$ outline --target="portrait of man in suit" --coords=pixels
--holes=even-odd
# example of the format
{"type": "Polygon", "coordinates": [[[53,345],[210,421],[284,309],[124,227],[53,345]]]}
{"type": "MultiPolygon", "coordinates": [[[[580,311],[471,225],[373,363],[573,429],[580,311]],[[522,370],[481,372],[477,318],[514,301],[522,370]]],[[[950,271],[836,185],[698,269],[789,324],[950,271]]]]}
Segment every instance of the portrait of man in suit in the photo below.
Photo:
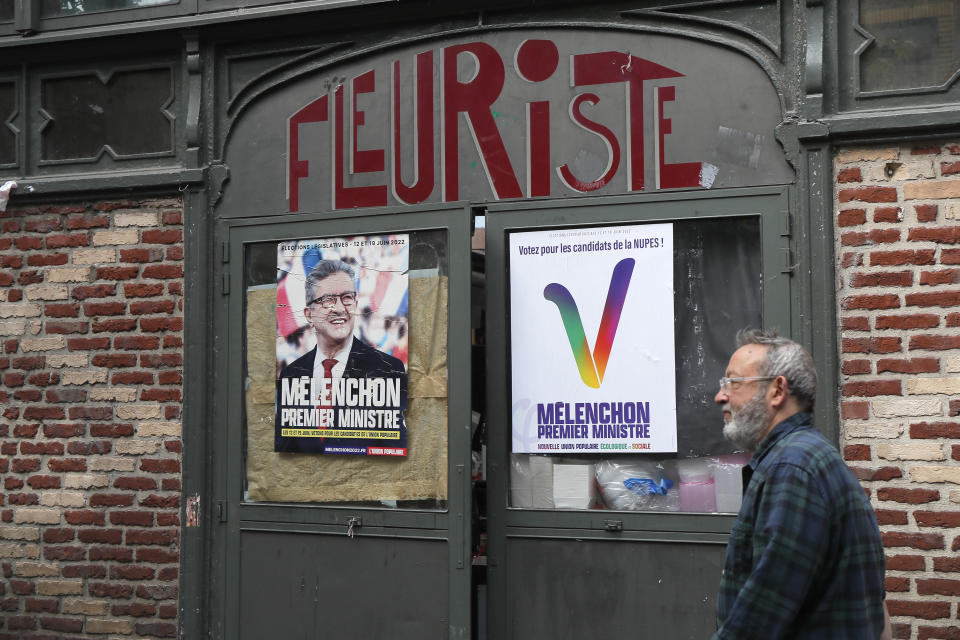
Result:
{"type": "Polygon", "coordinates": [[[352,265],[340,259],[325,259],[317,261],[306,275],[303,315],[316,338],[316,346],[283,368],[278,381],[278,408],[275,451],[372,455],[405,455],[406,432],[401,411],[406,408],[407,385],[404,362],[371,346],[355,336],[358,315],[358,274],[352,265]],[[310,388],[298,396],[299,402],[291,402],[290,380],[297,381],[298,389],[310,388]],[[297,436],[284,435],[284,428],[298,427],[297,436]],[[303,398],[309,394],[309,408],[304,410],[303,398]],[[348,437],[328,437],[323,430],[329,433],[348,437]]]}

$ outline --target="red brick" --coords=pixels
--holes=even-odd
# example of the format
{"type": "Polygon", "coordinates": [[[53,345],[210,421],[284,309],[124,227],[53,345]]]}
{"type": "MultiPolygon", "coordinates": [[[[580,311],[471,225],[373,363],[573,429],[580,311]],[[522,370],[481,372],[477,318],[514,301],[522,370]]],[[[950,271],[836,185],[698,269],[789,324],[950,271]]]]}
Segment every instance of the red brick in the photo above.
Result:
{"type": "Polygon", "coordinates": [[[180,464],[178,460],[174,459],[149,459],[143,458],[140,463],[140,470],[153,473],[178,473],[180,470],[180,464]]]}
{"type": "Polygon", "coordinates": [[[862,180],[860,167],[849,167],[840,170],[838,173],[837,182],[840,183],[861,182],[862,180]]]}
{"type": "Polygon", "coordinates": [[[931,578],[929,579],[917,579],[917,591],[919,595],[937,595],[960,596],[960,580],[956,580],[937,578],[931,578]]]}
{"type": "Polygon", "coordinates": [[[896,556],[887,556],[886,561],[886,569],[889,571],[925,571],[925,560],[923,556],[915,555],[898,555],[896,556]]]}
{"type": "Polygon", "coordinates": [[[895,188],[889,187],[883,187],[869,186],[849,189],[840,189],[838,196],[840,203],[853,201],[872,202],[897,202],[897,192],[895,188]]]}
{"type": "Polygon", "coordinates": [[[892,510],[876,509],[875,512],[877,519],[879,525],[904,525],[908,524],[907,512],[900,510],[892,510]]]}
{"type": "Polygon", "coordinates": [[[934,571],[949,572],[956,572],[960,573],[960,557],[954,556],[948,557],[937,557],[933,558],[934,567],[934,571]]]}
{"type": "Polygon", "coordinates": [[[88,233],[77,233],[73,234],[60,234],[47,236],[45,240],[45,245],[47,249],[85,247],[90,245],[90,239],[88,233]]]}
{"type": "Polygon", "coordinates": [[[175,305],[173,300],[164,299],[152,300],[130,302],[130,313],[136,315],[146,314],[167,313],[174,311],[175,305]]]}
{"type": "Polygon", "coordinates": [[[162,385],[174,385],[182,383],[182,373],[179,371],[162,371],[157,373],[157,382],[162,385]]]}
{"type": "Polygon", "coordinates": [[[932,204],[925,204],[921,205],[917,205],[914,207],[917,217],[918,222],[932,222],[936,221],[938,213],[938,205],[932,204]]]}
{"type": "Polygon", "coordinates": [[[7,629],[20,631],[23,630],[34,630],[37,626],[37,621],[35,617],[31,616],[10,616],[6,618],[7,629]]]}
{"type": "Polygon", "coordinates": [[[956,460],[960,460],[960,445],[955,444],[951,446],[951,459],[956,460]]]}
{"type": "Polygon", "coordinates": [[[129,298],[134,297],[151,297],[158,296],[163,294],[163,284],[136,284],[128,283],[124,285],[124,295],[129,298]]]}
{"type": "Polygon", "coordinates": [[[88,332],[89,328],[89,323],[85,321],[47,321],[44,326],[46,334],[84,334],[88,332]]]}
{"type": "Polygon", "coordinates": [[[960,438],[960,423],[943,421],[945,422],[934,422],[930,423],[926,422],[915,423],[910,425],[910,437],[914,439],[956,438],[960,438]]]}
{"type": "Polygon", "coordinates": [[[179,478],[162,478],[161,489],[165,491],[181,491],[181,483],[179,478]]]}
{"type": "Polygon", "coordinates": [[[898,272],[854,273],[851,278],[851,286],[855,287],[902,286],[911,286],[913,283],[913,274],[909,271],[902,271],[898,272]]]}
{"type": "MultiPolygon", "coordinates": [[[[32,271],[21,271],[17,278],[17,282],[21,285],[37,284],[43,282],[44,278],[42,272],[34,270],[32,271]]],[[[0,273],[0,286],[9,286],[13,284],[14,280],[12,275],[7,273],[0,273]]]]}
{"type": "MultiPolygon", "coordinates": [[[[960,627],[956,626],[950,627],[935,627],[922,625],[918,625],[918,640],[960,640],[960,627]]],[[[898,640],[902,639],[908,640],[912,637],[909,625],[893,625],[894,627],[899,626],[905,626],[907,629],[904,635],[893,635],[898,640]]]]}
{"type": "Polygon", "coordinates": [[[127,332],[135,330],[137,326],[137,320],[134,318],[109,318],[109,319],[98,321],[94,321],[92,325],[92,329],[94,333],[115,332],[127,332]]]}
{"type": "Polygon", "coordinates": [[[140,318],[140,330],[148,332],[171,331],[183,331],[183,318],[179,317],[153,317],[149,318],[140,318]]]}
{"type": "Polygon", "coordinates": [[[110,441],[104,440],[85,442],[79,441],[73,441],[68,444],[68,453],[72,455],[103,455],[111,452],[112,448],[110,441]]]}
{"type": "Polygon", "coordinates": [[[39,612],[54,613],[58,612],[60,603],[58,599],[30,598],[26,598],[24,601],[24,607],[26,612],[39,612]]]}
{"type": "Polygon", "coordinates": [[[139,562],[144,562],[156,564],[175,564],[179,563],[179,553],[175,551],[171,551],[163,549],[144,547],[140,547],[136,549],[136,560],[139,562]]]}
{"type": "Polygon", "coordinates": [[[947,314],[945,321],[945,327],[960,327],[960,313],[955,312],[947,314]]]}
{"type": "Polygon", "coordinates": [[[92,363],[94,366],[110,368],[116,368],[131,367],[137,365],[137,358],[136,354],[120,354],[111,353],[107,354],[97,354],[93,356],[92,363]]]}
{"type": "Polygon", "coordinates": [[[903,219],[901,207],[877,207],[874,212],[873,219],[874,223],[899,223],[903,219]]]}
{"type": "Polygon", "coordinates": [[[864,460],[869,461],[871,458],[871,451],[869,445],[848,445],[844,447],[844,459],[852,461],[855,460],[862,461],[864,460]]]}
{"type": "Polygon", "coordinates": [[[134,590],[133,585],[125,584],[89,583],[88,587],[89,593],[93,597],[117,599],[128,599],[132,597],[134,590]]]}
{"type": "Polygon", "coordinates": [[[14,244],[16,248],[22,251],[35,250],[42,249],[42,242],[41,238],[37,237],[20,236],[14,239],[14,244]]]}
{"type": "Polygon", "coordinates": [[[143,389],[140,394],[140,399],[145,401],[166,402],[180,402],[182,398],[181,393],[179,389],[143,389]]]}
{"type": "Polygon", "coordinates": [[[178,261],[182,261],[184,257],[184,250],[182,246],[172,246],[167,248],[166,252],[166,256],[167,260],[178,261]]]}
{"type": "Polygon", "coordinates": [[[90,561],[104,561],[131,562],[133,559],[133,550],[128,548],[120,547],[91,547],[89,553],[90,561]]]}
{"type": "Polygon", "coordinates": [[[915,511],[914,516],[918,526],[925,527],[938,527],[953,528],[960,527],[960,512],[932,511],[915,511]]]}
{"type": "Polygon", "coordinates": [[[114,487],[120,489],[125,489],[137,491],[142,490],[155,490],[157,486],[156,482],[153,478],[140,476],[135,476],[131,477],[123,477],[117,478],[114,482],[114,487]]]}
{"type": "Polygon", "coordinates": [[[66,415],[63,407],[51,406],[29,406],[24,409],[23,416],[25,420],[38,421],[48,419],[63,419],[66,415]]]}
{"type": "Polygon", "coordinates": [[[66,546],[60,547],[52,547],[46,546],[43,551],[45,559],[50,560],[73,561],[82,561],[85,556],[85,547],[70,547],[66,546]]]}
{"type": "Polygon", "coordinates": [[[124,542],[128,545],[159,545],[166,546],[177,542],[177,530],[173,529],[165,530],[150,528],[152,529],[127,529],[124,542]]]}
{"type": "Polygon", "coordinates": [[[157,526],[179,526],[180,522],[179,515],[176,513],[157,513],[157,526]]]}
{"type": "Polygon", "coordinates": [[[870,253],[870,262],[871,266],[892,266],[910,264],[920,265],[935,264],[935,249],[927,250],[905,250],[883,251],[874,251],[870,253]]]}
{"type": "Polygon", "coordinates": [[[90,434],[94,437],[107,437],[112,438],[127,437],[134,434],[133,425],[128,423],[107,423],[105,424],[95,423],[90,425],[90,434]]]}
{"type": "Polygon", "coordinates": [[[879,315],[875,320],[875,327],[878,329],[917,329],[938,327],[940,319],[939,314],[911,314],[909,315],[879,315]]]}
{"type": "Polygon", "coordinates": [[[111,379],[111,384],[145,384],[150,385],[154,383],[154,378],[152,373],[144,371],[123,371],[112,374],[111,379]]]}
{"type": "Polygon", "coordinates": [[[28,371],[33,371],[45,368],[45,356],[30,356],[28,357],[21,357],[12,359],[12,364],[13,368],[28,371]]]}
{"type": "Polygon", "coordinates": [[[871,295],[849,296],[843,299],[842,304],[842,309],[887,309],[900,307],[900,300],[898,295],[892,294],[884,294],[882,295],[871,295]]]}
{"type": "Polygon", "coordinates": [[[109,227],[109,217],[102,215],[72,215],[66,218],[66,228],[71,230],[80,229],[103,228],[109,227]]]}
{"type": "Polygon", "coordinates": [[[121,267],[110,266],[106,267],[98,267],[96,270],[96,278],[102,280],[112,280],[116,281],[123,280],[128,280],[137,277],[139,267],[121,267]]]}
{"type": "Polygon", "coordinates": [[[83,629],[84,622],[83,618],[46,617],[40,617],[40,624],[43,629],[62,632],[75,633],[80,633],[83,629]]]}
{"type": "MultiPolygon", "coordinates": [[[[22,267],[23,261],[22,256],[16,255],[2,255],[0,258],[0,267],[9,268],[18,268],[22,267]]],[[[10,239],[5,239],[8,241],[10,239]]]]}
{"type": "Polygon", "coordinates": [[[177,509],[180,505],[180,499],[179,495],[166,496],[166,497],[155,494],[151,494],[140,501],[140,505],[158,509],[162,508],[167,509],[177,509]]]}
{"type": "Polygon", "coordinates": [[[949,227],[916,227],[909,229],[907,239],[910,241],[930,241],[942,244],[957,244],[960,240],[960,226],[953,226],[949,227]]]}
{"type": "Polygon", "coordinates": [[[858,266],[863,266],[863,254],[858,252],[847,252],[842,255],[842,266],[846,268],[858,266]]]}
{"type": "Polygon", "coordinates": [[[912,350],[944,350],[960,348],[960,336],[940,336],[923,335],[919,336],[911,336],[908,349],[912,350]]]}
{"type": "Polygon", "coordinates": [[[163,279],[182,278],[184,274],[182,267],[178,265],[160,264],[144,266],[142,277],[146,278],[163,279]]]}
{"type": "Polygon", "coordinates": [[[108,316],[121,315],[126,312],[126,304],[122,302],[88,302],[83,305],[84,313],[88,316],[108,316]]]}
{"type": "Polygon", "coordinates": [[[48,461],[47,465],[50,471],[57,472],[82,472],[87,470],[86,460],[82,458],[68,458],[66,459],[52,459],[48,461]]]}
{"type": "Polygon", "coordinates": [[[162,368],[178,366],[182,365],[183,359],[181,353],[167,353],[159,354],[141,353],[139,357],[141,366],[151,368],[162,368]]]}
{"type": "Polygon", "coordinates": [[[945,545],[944,539],[942,534],[927,533],[911,533],[899,531],[891,531],[889,532],[881,532],[883,543],[885,547],[910,547],[923,550],[944,549],[945,545]]]}
{"type": "Polygon", "coordinates": [[[183,234],[182,230],[145,230],[142,234],[142,242],[145,244],[173,244],[183,242],[183,234]]]}
{"type": "Polygon", "coordinates": [[[12,493],[7,496],[10,505],[17,505],[26,506],[39,504],[39,496],[35,493],[12,493]]]}
{"type": "Polygon", "coordinates": [[[117,525],[136,526],[150,527],[154,525],[153,518],[153,513],[146,511],[112,511],[109,516],[111,524],[117,525]]]}
{"type": "Polygon", "coordinates": [[[878,373],[890,372],[895,373],[936,373],[940,371],[940,366],[938,358],[923,358],[901,359],[885,358],[878,360],[876,364],[878,373]]]}
{"type": "Polygon", "coordinates": [[[841,327],[846,330],[859,331],[869,331],[870,329],[869,318],[862,316],[849,316],[841,318],[841,327]]]}
{"type": "Polygon", "coordinates": [[[843,395],[847,397],[856,396],[870,397],[884,395],[902,395],[900,380],[872,380],[870,381],[860,381],[845,383],[842,389],[843,395]]]}
{"type": "Polygon", "coordinates": [[[842,364],[841,370],[844,375],[850,375],[867,374],[871,373],[871,364],[869,360],[844,360],[842,364]]]}
{"type": "Polygon", "coordinates": [[[37,386],[47,386],[55,384],[59,384],[59,373],[55,372],[38,372],[40,373],[35,373],[28,376],[27,381],[29,384],[37,386]]]}
{"type": "Polygon", "coordinates": [[[64,515],[65,520],[70,524],[77,525],[96,525],[103,526],[105,523],[105,517],[102,512],[89,510],[65,510],[64,515]]]}
{"type": "Polygon", "coordinates": [[[910,579],[906,577],[885,577],[885,589],[888,594],[892,592],[908,592],[910,589],[910,579]]]}
{"type": "Polygon", "coordinates": [[[107,574],[105,565],[83,565],[75,564],[73,565],[67,565],[63,567],[62,572],[63,577],[74,578],[90,578],[101,579],[106,578],[107,574]]]}
{"type": "Polygon", "coordinates": [[[157,607],[152,604],[137,602],[129,604],[115,605],[111,606],[111,616],[154,617],[157,613],[157,607]]]}
{"type": "Polygon", "coordinates": [[[929,307],[934,306],[945,307],[960,306],[960,291],[935,291],[937,292],[909,293],[905,295],[905,304],[908,306],[918,306],[929,307]]]}
{"type": "Polygon", "coordinates": [[[105,337],[100,338],[72,338],[67,340],[67,347],[69,351],[84,350],[101,350],[110,348],[110,339],[105,337]]]}
{"type": "Polygon", "coordinates": [[[927,489],[913,489],[889,487],[877,488],[877,498],[882,501],[892,501],[909,504],[921,504],[936,501],[940,499],[940,495],[939,491],[927,489]]]}
{"type": "Polygon", "coordinates": [[[160,344],[159,338],[150,336],[141,336],[121,336],[113,338],[113,345],[115,349],[126,350],[141,350],[146,349],[151,350],[159,348],[160,344]]]}
{"type": "Polygon", "coordinates": [[[123,529],[117,529],[97,528],[95,529],[82,529],[78,530],[78,540],[88,544],[92,543],[109,544],[121,544],[123,536],[123,529]]]}
{"type": "Polygon", "coordinates": [[[59,442],[40,442],[20,441],[20,455],[63,455],[64,451],[64,445],[59,442]]]}
{"type": "Polygon", "coordinates": [[[45,437],[52,438],[70,438],[84,435],[84,428],[82,424],[48,424],[43,426],[43,432],[45,437]]]}
{"type": "Polygon", "coordinates": [[[163,260],[163,250],[159,248],[138,248],[134,249],[120,249],[120,261],[128,263],[145,263],[163,260]]]}
{"type": "Polygon", "coordinates": [[[864,481],[889,481],[889,480],[902,477],[902,471],[900,468],[891,466],[875,468],[865,467],[858,467],[850,466],[851,470],[859,480],[864,481]]]}
{"type": "Polygon", "coordinates": [[[102,506],[106,507],[125,506],[132,506],[133,502],[133,497],[129,494],[107,494],[100,493],[91,495],[89,503],[91,507],[95,507],[102,506]]]}
{"type": "Polygon", "coordinates": [[[73,541],[75,538],[75,530],[70,528],[57,528],[45,527],[43,533],[43,540],[44,542],[53,544],[73,541]]]}
{"type": "Polygon", "coordinates": [[[960,415],[960,400],[955,400],[951,399],[949,403],[949,411],[948,416],[954,417],[960,415]]]}
{"type": "Polygon", "coordinates": [[[130,209],[139,207],[139,203],[134,201],[105,201],[103,202],[99,202],[93,205],[93,210],[100,212],[107,212],[119,209],[130,209]]]}
{"type": "Polygon", "coordinates": [[[141,635],[171,638],[177,636],[177,628],[174,623],[164,622],[139,622],[135,624],[136,634],[141,635]]]}
{"type": "Polygon", "coordinates": [[[112,296],[116,294],[116,285],[112,284],[99,284],[95,285],[80,285],[72,287],[71,297],[78,300],[85,300],[91,298],[102,298],[112,296]]]}
{"type": "Polygon", "coordinates": [[[137,586],[137,596],[144,599],[165,600],[175,599],[179,593],[175,586],[143,585],[137,586]]]}
{"type": "Polygon", "coordinates": [[[113,417],[113,408],[110,406],[100,406],[98,407],[86,406],[80,407],[71,407],[69,411],[69,416],[71,420],[82,419],[89,419],[108,420],[113,417]]]}
{"type": "Polygon", "coordinates": [[[920,280],[920,285],[931,285],[954,284],[960,282],[960,270],[956,269],[944,269],[935,271],[926,271],[921,273],[920,280]]]}

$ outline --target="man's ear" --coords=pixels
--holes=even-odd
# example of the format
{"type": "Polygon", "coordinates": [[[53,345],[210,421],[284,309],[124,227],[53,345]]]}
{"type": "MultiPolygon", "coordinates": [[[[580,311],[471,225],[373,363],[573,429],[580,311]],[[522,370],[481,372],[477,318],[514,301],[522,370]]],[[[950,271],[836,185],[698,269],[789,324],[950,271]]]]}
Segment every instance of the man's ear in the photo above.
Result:
{"type": "Polygon", "coordinates": [[[778,376],[773,380],[770,388],[771,390],[771,396],[770,403],[773,408],[778,409],[786,402],[789,396],[788,385],[785,376],[778,376]]]}

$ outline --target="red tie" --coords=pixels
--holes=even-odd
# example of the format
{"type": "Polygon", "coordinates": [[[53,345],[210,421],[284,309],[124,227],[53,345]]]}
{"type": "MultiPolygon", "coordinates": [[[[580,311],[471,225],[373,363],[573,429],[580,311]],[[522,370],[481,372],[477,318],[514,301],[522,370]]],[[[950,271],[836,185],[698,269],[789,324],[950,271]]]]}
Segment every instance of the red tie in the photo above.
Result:
{"type": "MultiPolygon", "coordinates": [[[[330,393],[332,382],[332,370],[338,361],[335,359],[326,359],[321,362],[323,368],[324,382],[323,382],[328,398],[330,393]]],[[[317,407],[323,409],[332,408],[332,405],[323,405],[321,404],[317,407]]],[[[326,428],[325,426],[320,428],[326,428]]]]}

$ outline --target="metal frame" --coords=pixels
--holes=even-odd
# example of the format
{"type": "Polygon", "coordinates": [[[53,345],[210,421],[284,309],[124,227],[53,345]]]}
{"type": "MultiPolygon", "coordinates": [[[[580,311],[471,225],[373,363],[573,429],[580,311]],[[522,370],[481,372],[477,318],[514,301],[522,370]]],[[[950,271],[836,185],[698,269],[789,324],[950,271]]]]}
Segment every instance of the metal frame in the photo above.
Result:
{"type": "Polygon", "coordinates": [[[763,326],[778,326],[785,334],[794,334],[794,319],[805,311],[797,304],[789,240],[792,187],[783,186],[705,192],[678,192],[572,201],[533,201],[497,204],[488,208],[487,226],[488,424],[488,491],[490,610],[491,637],[508,638],[505,619],[492,614],[507,612],[505,569],[500,568],[506,554],[507,540],[518,537],[543,539],[594,540],[624,540],[723,544],[735,519],[734,515],[647,513],[612,511],[517,510],[508,506],[510,408],[509,307],[506,245],[508,232],[526,229],[698,219],[750,215],[761,217],[761,255],[763,274],[763,326]]]}
{"type": "Polygon", "coordinates": [[[214,637],[237,638],[239,571],[239,539],[242,531],[276,531],[344,535],[349,517],[358,516],[364,520],[360,535],[444,540],[448,543],[451,596],[449,618],[451,637],[470,636],[470,519],[471,507],[470,484],[470,234],[472,218],[468,206],[452,206],[366,212],[285,216],[221,222],[216,233],[223,253],[215,260],[214,281],[236,283],[225,296],[222,284],[214,302],[215,325],[213,367],[224,373],[213,382],[212,423],[208,455],[211,502],[223,505],[221,523],[211,522],[210,538],[215,551],[211,558],[209,631],[214,637]],[[299,237],[351,235],[364,233],[413,231],[420,229],[447,229],[449,242],[448,394],[448,498],[446,511],[387,510],[303,504],[250,504],[241,500],[242,456],[240,435],[243,416],[243,276],[244,248],[247,243],[278,241],[299,237]]]}

